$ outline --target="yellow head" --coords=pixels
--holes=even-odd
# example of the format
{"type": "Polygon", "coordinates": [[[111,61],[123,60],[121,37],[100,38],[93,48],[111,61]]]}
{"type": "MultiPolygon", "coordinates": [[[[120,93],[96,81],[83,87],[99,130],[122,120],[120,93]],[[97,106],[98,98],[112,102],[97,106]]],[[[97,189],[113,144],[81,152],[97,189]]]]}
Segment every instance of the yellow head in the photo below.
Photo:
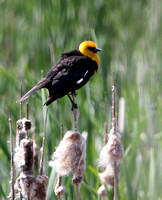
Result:
{"type": "Polygon", "coordinates": [[[86,41],[82,42],[79,46],[79,51],[85,56],[92,59],[92,60],[96,61],[96,62],[99,68],[100,63],[100,60],[97,54],[98,51],[103,51],[99,48],[98,48],[96,44],[92,41],[86,41]]]}

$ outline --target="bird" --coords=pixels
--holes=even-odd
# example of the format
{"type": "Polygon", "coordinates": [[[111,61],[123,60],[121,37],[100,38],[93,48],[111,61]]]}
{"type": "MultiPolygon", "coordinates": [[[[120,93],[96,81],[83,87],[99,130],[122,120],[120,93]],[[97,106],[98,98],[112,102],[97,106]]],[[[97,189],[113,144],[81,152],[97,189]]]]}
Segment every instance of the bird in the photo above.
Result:
{"type": "Polygon", "coordinates": [[[49,105],[56,100],[66,95],[68,96],[72,104],[72,108],[76,106],[76,104],[75,104],[70,96],[70,94],[76,94],[75,92],[87,83],[92,75],[97,71],[100,65],[100,60],[98,55],[96,53],[103,50],[99,48],[95,42],[91,41],[85,41],[81,43],[77,49],[64,53],[61,54],[60,58],[57,63],[53,66],[44,78],[40,81],[30,90],[16,102],[21,102],[25,100],[31,95],[38,90],[44,88],[48,89],[49,94],[47,99],[44,105],[48,106],[49,105]]]}

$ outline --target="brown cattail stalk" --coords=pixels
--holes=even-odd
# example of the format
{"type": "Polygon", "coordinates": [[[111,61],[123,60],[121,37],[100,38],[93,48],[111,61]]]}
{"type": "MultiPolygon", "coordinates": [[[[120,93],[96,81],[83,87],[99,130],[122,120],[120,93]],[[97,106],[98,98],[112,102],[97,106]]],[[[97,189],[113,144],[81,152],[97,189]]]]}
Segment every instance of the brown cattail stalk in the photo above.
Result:
{"type": "Polygon", "coordinates": [[[72,93],[73,98],[73,102],[75,106],[76,105],[76,107],[73,107],[73,111],[74,123],[74,131],[77,131],[78,129],[78,121],[79,115],[79,111],[76,104],[75,105],[75,95],[76,97],[75,93],[72,93]]]}
{"type": "Polygon", "coordinates": [[[117,164],[115,161],[114,166],[114,200],[117,200],[117,183],[118,185],[117,176],[117,164]]]}
{"type": "MultiPolygon", "coordinates": [[[[58,196],[58,200],[62,199],[61,198],[61,194],[62,196],[64,194],[64,190],[59,190],[59,188],[61,188],[62,177],[58,175],[57,183],[55,188],[55,192],[57,195],[58,196]]],[[[61,124],[60,133],[60,143],[63,137],[63,124],[61,124]]]]}
{"type": "MultiPolygon", "coordinates": [[[[29,105],[30,104],[26,103],[26,117],[27,121],[29,117],[29,105]]],[[[30,132],[26,131],[27,135],[27,139],[29,139],[29,133],[30,132]]]]}
{"type": "Polygon", "coordinates": [[[45,127],[43,139],[42,150],[42,152],[40,164],[40,175],[42,175],[43,171],[43,167],[44,155],[45,145],[46,133],[46,129],[47,121],[48,107],[46,111],[45,123],[44,127],[45,127]]]}
{"type": "Polygon", "coordinates": [[[12,123],[11,112],[9,108],[9,121],[10,135],[10,142],[11,156],[11,199],[14,200],[15,196],[14,189],[14,165],[13,150],[13,136],[12,127],[12,123]]]}
{"type": "Polygon", "coordinates": [[[79,200],[79,196],[80,184],[76,184],[76,200],[79,200]]]}
{"type": "MultiPolygon", "coordinates": [[[[20,102],[20,119],[22,119],[22,102],[20,102]]],[[[22,96],[22,84],[21,86],[21,98],[22,96]]]]}
{"type": "MultiPolygon", "coordinates": [[[[117,123],[116,118],[115,103],[116,92],[115,83],[112,87],[112,126],[114,129],[114,133],[116,133],[116,125],[117,123]]],[[[117,164],[118,163],[114,162],[114,200],[117,200],[117,164]]]]}
{"type": "Polygon", "coordinates": [[[104,145],[108,144],[107,143],[107,136],[108,126],[106,122],[105,121],[104,128],[104,145]]]}
{"type": "Polygon", "coordinates": [[[100,165],[106,168],[105,169],[102,173],[99,173],[99,175],[102,185],[99,189],[98,192],[101,196],[101,198],[103,194],[103,198],[106,193],[106,191],[104,185],[108,185],[109,189],[114,188],[114,200],[117,200],[117,185],[119,181],[120,175],[120,164],[123,158],[124,151],[123,147],[121,143],[121,137],[119,133],[117,131],[117,119],[115,101],[116,93],[115,89],[115,85],[113,85],[112,88],[112,128],[108,136],[108,141],[106,145],[103,148],[100,153],[100,165]]]}
{"type": "Polygon", "coordinates": [[[39,156],[37,143],[36,138],[36,126],[34,127],[33,140],[33,146],[34,160],[34,165],[37,172],[38,172],[39,164],[39,156]]]}

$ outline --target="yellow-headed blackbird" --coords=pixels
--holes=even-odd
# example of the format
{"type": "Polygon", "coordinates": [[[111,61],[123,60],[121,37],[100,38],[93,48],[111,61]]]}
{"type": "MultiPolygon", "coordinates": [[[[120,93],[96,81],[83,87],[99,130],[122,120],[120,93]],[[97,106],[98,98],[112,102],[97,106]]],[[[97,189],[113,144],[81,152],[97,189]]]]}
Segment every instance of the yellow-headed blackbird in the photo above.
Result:
{"type": "Polygon", "coordinates": [[[70,92],[73,93],[87,83],[91,76],[98,70],[100,63],[99,56],[98,58],[97,52],[102,50],[93,42],[91,41],[85,41],[80,44],[78,49],[65,53],[61,54],[59,61],[52,68],[47,74],[45,78],[44,78],[39,82],[29,91],[21,98],[17,102],[21,102],[28,98],[31,94],[42,88],[47,88],[49,92],[49,94],[48,98],[45,103],[45,105],[49,105],[50,104],[54,101],[66,95],[67,94],[71,101],[72,101],[69,95],[70,92]]]}

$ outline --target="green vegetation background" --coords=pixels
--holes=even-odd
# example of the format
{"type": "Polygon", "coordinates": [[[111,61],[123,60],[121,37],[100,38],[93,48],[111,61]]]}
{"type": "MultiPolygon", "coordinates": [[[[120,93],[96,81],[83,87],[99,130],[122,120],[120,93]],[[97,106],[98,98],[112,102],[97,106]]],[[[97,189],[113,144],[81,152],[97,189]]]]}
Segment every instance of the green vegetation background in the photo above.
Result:
{"type": "MultiPolygon", "coordinates": [[[[80,43],[85,40],[94,40],[103,51],[100,55],[101,61],[101,66],[98,72],[85,87],[78,91],[77,100],[80,112],[79,123],[79,131],[88,131],[85,181],[81,186],[80,199],[98,199],[97,193],[100,183],[98,176],[98,159],[103,143],[104,122],[107,114],[108,129],[111,129],[111,97],[112,73],[116,72],[117,102],[121,96],[125,99],[125,124],[121,139],[125,149],[125,155],[121,170],[121,177],[118,188],[118,200],[162,200],[162,155],[162,76],[162,0],[108,0],[96,0],[82,1],[68,0],[38,1],[0,0],[0,199],[6,199],[10,189],[10,159],[8,113],[8,106],[11,106],[14,135],[15,140],[16,122],[19,118],[19,105],[15,103],[20,96],[20,88],[22,83],[24,94],[39,81],[42,75],[41,71],[45,75],[52,65],[51,57],[57,61],[61,53],[77,48],[80,43]],[[108,103],[108,113],[105,112],[105,98],[108,103]],[[51,50],[53,46],[54,52],[51,56],[51,50]]],[[[49,114],[45,155],[45,172],[49,177],[47,199],[56,199],[53,190],[57,175],[48,166],[48,162],[60,139],[60,124],[64,125],[64,133],[73,127],[73,123],[70,101],[65,97],[49,106],[49,114]]],[[[30,118],[37,129],[37,138],[39,147],[41,147],[44,124],[41,90],[29,98],[30,118]]],[[[64,199],[75,199],[75,190],[71,182],[72,176],[64,178],[66,191],[64,199]]],[[[112,194],[110,191],[107,199],[111,199],[112,194]]],[[[22,114],[25,116],[25,102],[22,114]]]]}

